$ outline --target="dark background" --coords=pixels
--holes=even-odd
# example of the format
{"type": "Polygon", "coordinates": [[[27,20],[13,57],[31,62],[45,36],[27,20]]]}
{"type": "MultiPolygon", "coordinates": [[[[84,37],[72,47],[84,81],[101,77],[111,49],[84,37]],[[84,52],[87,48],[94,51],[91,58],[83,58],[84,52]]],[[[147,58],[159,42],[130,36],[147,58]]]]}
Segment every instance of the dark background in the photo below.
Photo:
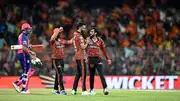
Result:
{"type": "MultiPolygon", "coordinates": [[[[76,4],[74,5],[84,8],[95,8],[93,7],[97,8],[96,7],[110,8],[116,6],[122,6],[122,2],[123,3],[130,5],[130,7],[132,7],[137,4],[139,0],[68,0],[69,2],[75,2],[72,4],[76,4]]],[[[0,0],[0,5],[12,4],[23,5],[21,4],[26,4],[27,6],[31,6],[36,2],[40,0],[0,0]]],[[[178,9],[180,8],[178,0],[167,0],[168,7],[178,8],[178,9]]],[[[57,1],[60,1],[58,0],[41,0],[39,1],[45,2],[51,5],[57,5],[57,1]]],[[[143,0],[147,3],[145,4],[150,3],[151,0],[143,0]]],[[[160,0],[156,0],[157,4],[159,4],[160,0]]],[[[62,0],[60,0],[62,1],[64,0],[62,0]]],[[[65,0],[66,2],[67,0],[65,0]]]]}

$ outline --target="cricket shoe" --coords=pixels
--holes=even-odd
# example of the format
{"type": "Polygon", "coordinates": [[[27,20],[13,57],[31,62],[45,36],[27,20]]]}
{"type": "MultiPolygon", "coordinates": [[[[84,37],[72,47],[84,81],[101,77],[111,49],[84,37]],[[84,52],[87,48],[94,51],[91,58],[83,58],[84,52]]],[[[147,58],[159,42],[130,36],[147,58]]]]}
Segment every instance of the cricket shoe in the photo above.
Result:
{"type": "Polygon", "coordinates": [[[21,94],[33,94],[28,90],[24,91],[21,91],[21,94]]]}
{"type": "Polygon", "coordinates": [[[61,95],[67,95],[67,93],[64,89],[62,92],[61,90],[61,95]]]}
{"type": "Polygon", "coordinates": [[[89,92],[85,91],[84,92],[83,90],[82,95],[89,95],[89,92]]]}
{"type": "Polygon", "coordinates": [[[13,84],[12,82],[13,86],[18,93],[20,93],[20,88],[17,84],[13,82],[13,84]]]}
{"type": "Polygon", "coordinates": [[[76,95],[76,91],[74,90],[72,90],[71,93],[72,95],[76,95]]]}
{"type": "Polygon", "coordinates": [[[109,93],[106,87],[104,90],[104,95],[108,95],[109,93]]]}
{"type": "Polygon", "coordinates": [[[91,90],[90,93],[90,95],[96,95],[96,92],[93,90],[91,90]]]}
{"type": "Polygon", "coordinates": [[[56,91],[56,92],[53,93],[57,95],[60,94],[60,91],[56,91]]]}
{"type": "Polygon", "coordinates": [[[58,90],[52,90],[53,95],[54,94],[58,94],[56,95],[60,94],[60,91],[58,90]]]}

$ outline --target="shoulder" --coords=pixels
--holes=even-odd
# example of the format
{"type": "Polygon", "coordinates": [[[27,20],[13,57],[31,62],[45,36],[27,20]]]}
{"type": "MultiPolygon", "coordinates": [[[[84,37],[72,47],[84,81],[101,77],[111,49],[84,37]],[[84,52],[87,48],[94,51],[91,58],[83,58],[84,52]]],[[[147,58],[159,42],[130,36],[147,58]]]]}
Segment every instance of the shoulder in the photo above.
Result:
{"type": "Polygon", "coordinates": [[[20,33],[18,37],[18,38],[22,37],[22,33],[20,33]]]}
{"type": "Polygon", "coordinates": [[[25,34],[21,33],[18,38],[23,39],[23,40],[27,38],[27,36],[25,34]]]}
{"type": "Polygon", "coordinates": [[[101,42],[105,42],[101,39],[103,38],[98,37],[98,40],[101,42]]]}
{"type": "Polygon", "coordinates": [[[22,33],[22,37],[24,38],[28,38],[28,36],[26,34],[22,33]]]}

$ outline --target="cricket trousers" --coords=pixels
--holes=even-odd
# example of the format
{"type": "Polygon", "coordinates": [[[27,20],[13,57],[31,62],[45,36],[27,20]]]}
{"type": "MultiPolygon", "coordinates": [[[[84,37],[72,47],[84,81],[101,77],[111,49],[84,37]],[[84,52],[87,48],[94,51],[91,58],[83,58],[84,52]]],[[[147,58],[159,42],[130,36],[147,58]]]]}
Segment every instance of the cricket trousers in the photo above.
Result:
{"type": "Polygon", "coordinates": [[[87,71],[86,66],[85,59],[81,59],[83,60],[76,60],[77,68],[77,73],[75,77],[73,86],[73,90],[77,91],[78,84],[80,77],[82,81],[82,91],[86,91],[86,75],[87,71]]]}
{"type": "Polygon", "coordinates": [[[62,71],[64,67],[64,60],[62,59],[52,59],[52,67],[55,69],[56,73],[54,87],[55,90],[58,90],[58,86],[59,84],[60,91],[65,90],[63,80],[63,74],[62,76],[63,71],[62,71]]]}
{"type": "Polygon", "coordinates": [[[28,88],[28,83],[30,78],[30,74],[28,77],[29,72],[30,72],[32,67],[31,62],[30,56],[24,53],[18,53],[17,56],[20,62],[22,69],[23,74],[21,76],[18,80],[14,82],[16,85],[20,86],[22,83],[22,91],[26,91],[28,88]]]}
{"type": "Polygon", "coordinates": [[[94,88],[94,78],[96,71],[97,70],[100,77],[103,88],[103,89],[107,88],[107,85],[103,74],[102,61],[100,57],[88,57],[88,66],[90,77],[90,90],[93,90],[94,88]]]}

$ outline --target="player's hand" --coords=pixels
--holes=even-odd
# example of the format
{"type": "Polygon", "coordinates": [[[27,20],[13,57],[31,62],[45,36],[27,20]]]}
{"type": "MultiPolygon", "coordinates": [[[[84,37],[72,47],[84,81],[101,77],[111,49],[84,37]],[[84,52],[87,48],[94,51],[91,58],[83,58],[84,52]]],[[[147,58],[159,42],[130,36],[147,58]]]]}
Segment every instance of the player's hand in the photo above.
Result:
{"type": "Polygon", "coordinates": [[[32,44],[29,44],[29,48],[32,48],[32,44]]]}
{"type": "Polygon", "coordinates": [[[36,57],[36,53],[32,51],[30,51],[30,55],[33,57],[36,57]]]}
{"type": "Polygon", "coordinates": [[[108,60],[108,64],[111,65],[112,64],[111,60],[108,60]]]}
{"type": "Polygon", "coordinates": [[[87,37],[86,39],[86,43],[89,43],[91,41],[90,37],[87,37]]]}
{"type": "Polygon", "coordinates": [[[59,30],[59,32],[62,32],[63,31],[63,27],[60,27],[59,30]]]}
{"type": "Polygon", "coordinates": [[[36,57],[32,59],[31,58],[31,63],[33,63],[35,65],[40,64],[38,65],[42,65],[42,63],[40,59],[36,57]]]}

